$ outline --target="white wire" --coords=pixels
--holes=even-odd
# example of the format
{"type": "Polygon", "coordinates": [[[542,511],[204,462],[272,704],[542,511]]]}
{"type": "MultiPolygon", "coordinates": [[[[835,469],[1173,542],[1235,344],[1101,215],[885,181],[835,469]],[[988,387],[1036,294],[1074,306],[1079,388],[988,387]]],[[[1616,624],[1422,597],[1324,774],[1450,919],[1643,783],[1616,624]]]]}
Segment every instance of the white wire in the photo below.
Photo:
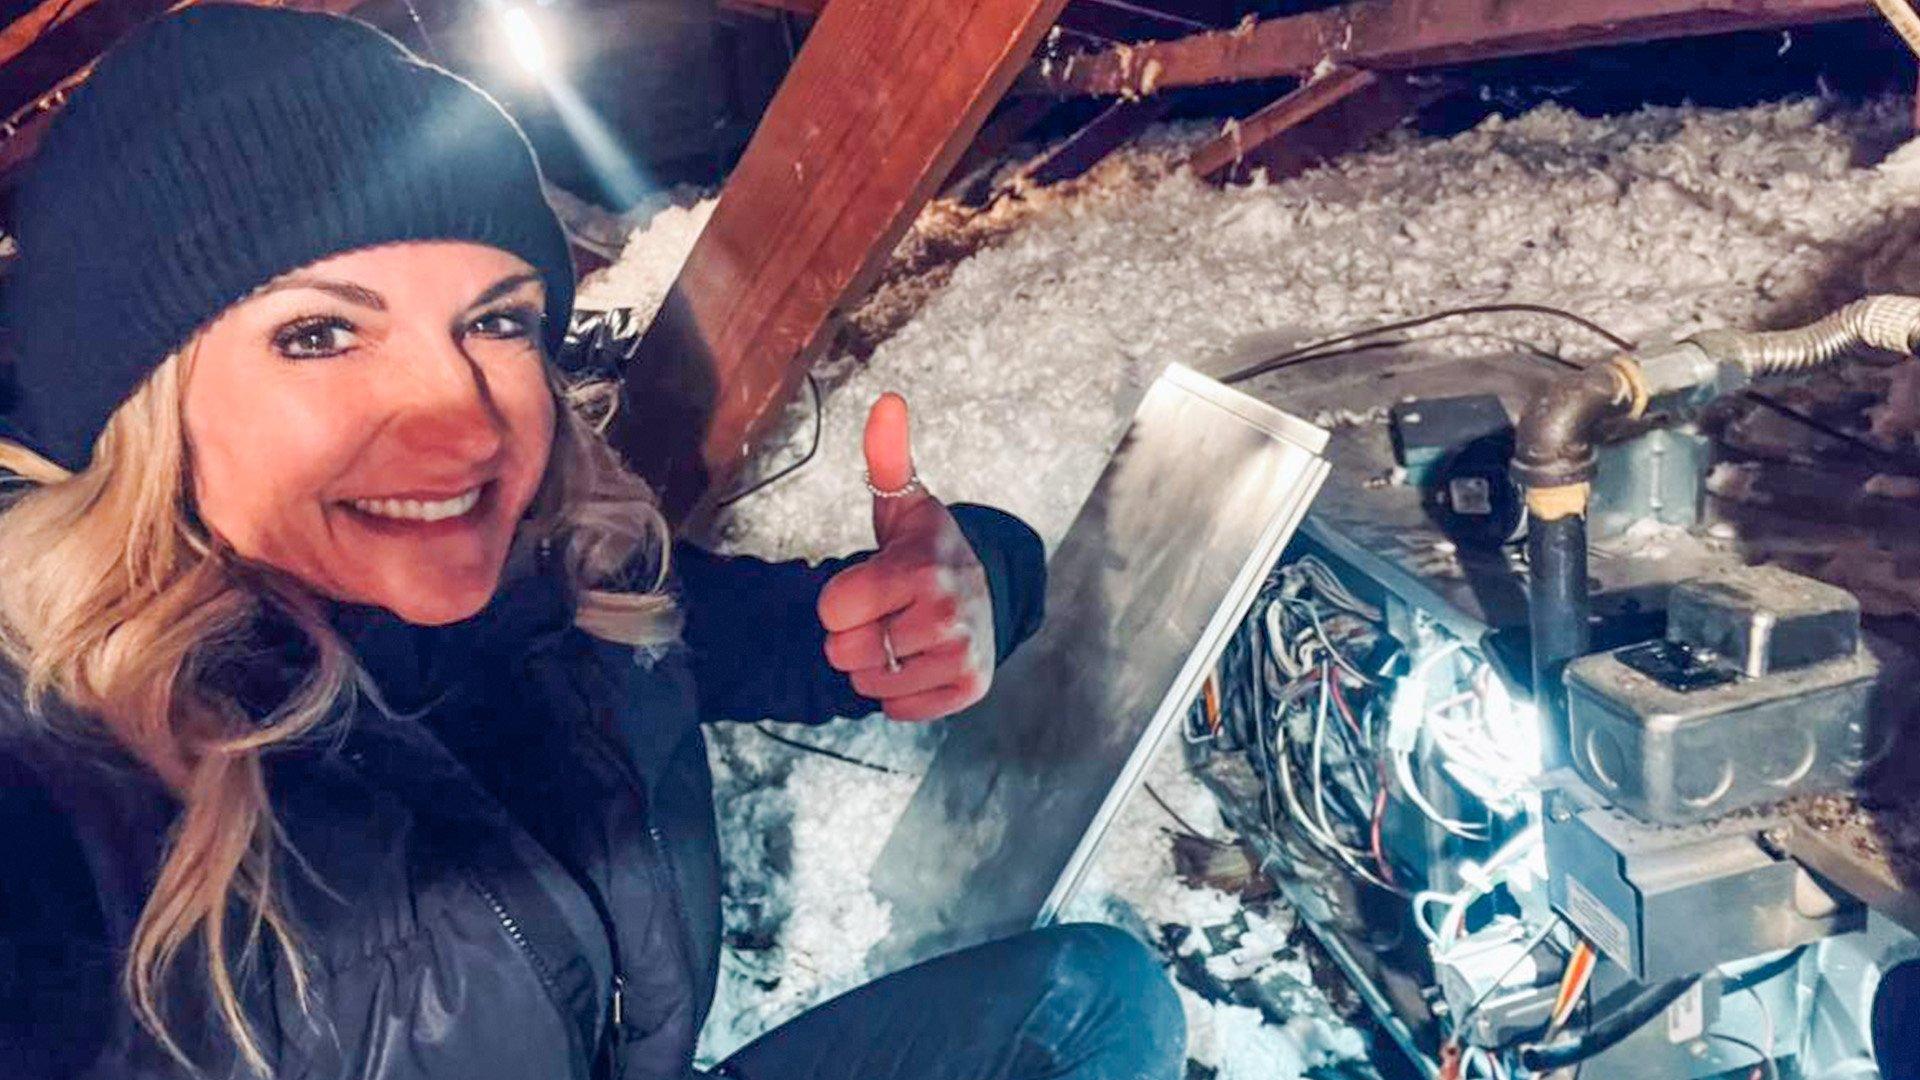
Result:
{"type": "Polygon", "coordinates": [[[1278,745],[1280,732],[1276,730],[1275,737],[1273,772],[1277,773],[1284,800],[1290,817],[1310,840],[1329,852],[1361,878],[1383,889],[1394,889],[1358,861],[1369,854],[1350,848],[1329,832],[1323,832],[1302,806],[1292,782],[1292,766],[1288,757],[1278,745]]]}
{"type": "Polygon", "coordinates": [[[1416,925],[1431,944],[1440,945],[1440,930],[1428,923],[1425,912],[1427,906],[1434,903],[1443,904],[1450,911],[1459,898],[1458,894],[1424,890],[1413,895],[1411,902],[1416,925]]]}
{"type": "Polygon", "coordinates": [[[1411,754],[1397,753],[1394,757],[1397,776],[1405,794],[1421,813],[1445,831],[1462,839],[1478,841],[1488,838],[1483,829],[1477,825],[1448,817],[1429,801],[1419,786],[1413,773],[1411,754]]]}
{"type": "Polygon", "coordinates": [[[1322,830],[1328,835],[1335,835],[1327,817],[1323,777],[1323,756],[1327,723],[1331,694],[1328,668],[1321,667],[1321,690],[1317,707],[1310,754],[1310,764],[1313,780],[1316,819],[1322,830]]]}

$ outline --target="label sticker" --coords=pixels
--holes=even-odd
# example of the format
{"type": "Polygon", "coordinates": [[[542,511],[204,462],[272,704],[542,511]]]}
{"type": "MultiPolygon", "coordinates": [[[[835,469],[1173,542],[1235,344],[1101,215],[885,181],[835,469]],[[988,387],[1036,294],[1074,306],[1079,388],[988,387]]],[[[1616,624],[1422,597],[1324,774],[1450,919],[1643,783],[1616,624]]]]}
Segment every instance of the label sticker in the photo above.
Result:
{"type": "Polygon", "coordinates": [[[1633,967],[1630,932],[1626,924],[1620,919],[1576,879],[1569,877],[1566,881],[1566,914],[1580,931],[1602,952],[1617,963],[1629,968],[1633,967]]]}

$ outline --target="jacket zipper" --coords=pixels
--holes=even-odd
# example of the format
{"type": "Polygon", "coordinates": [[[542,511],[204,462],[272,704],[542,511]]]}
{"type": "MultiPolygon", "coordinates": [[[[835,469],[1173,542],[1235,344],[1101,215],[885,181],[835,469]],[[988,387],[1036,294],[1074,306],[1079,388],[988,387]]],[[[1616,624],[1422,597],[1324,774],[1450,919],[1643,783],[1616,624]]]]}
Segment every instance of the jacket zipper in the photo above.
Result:
{"type": "MultiPolygon", "coordinates": [[[[670,944],[683,970],[691,970],[686,950],[687,925],[675,882],[661,872],[668,864],[662,832],[651,820],[652,805],[646,787],[608,729],[609,721],[597,707],[592,694],[577,685],[573,687],[585,708],[584,741],[605,759],[634,794],[647,821],[647,833],[655,857],[649,871],[658,890],[666,896],[673,922],[670,944]]],[[[625,977],[617,930],[605,901],[591,882],[582,881],[606,934],[612,967],[606,1028],[603,1041],[608,1052],[609,1080],[622,1079],[625,1036],[625,977]]]]}
{"type": "Polygon", "coordinates": [[[561,1001],[557,982],[548,964],[527,938],[520,924],[494,891],[485,884],[476,873],[468,873],[468,882],[484,900],[510,939],[528,960],[544,990],[560,1009],[563,1021],[568,1012],[561,1001]]]}
{"type": "MultiPolygon", "coordinates": [[[[667,900],[672,921],[669,941],[682,968],[692,974],[686,951],[686,919],[681,905],[677,883],[671,880],[663,832],[652,820],[652,805],[644,785],[633,771],[631,763],[609,735],[596,724],[589,724],[588,740],[612,765],[640,802],[641,811],[648,819],[646,830],[654,856],[649,869],[657,889],[667,900]]],[[[617,930],[608,918],[607,932],[614,951],[613,1015],[624,1017],[624,982],[618,949],[617,930]]],[[[616,1020],[610,1030],[616,1045],[623,1041],[622,1021],[616,1020]]],[[[618,1080],[617,1068],[613,1076],[618,1080]]]]}
{"type": "MultiPolygon", "coordinates": [[[[647,821],[647,839],[653,850],[649,875],[666,902],[673,922],[667,938],[682,969],[692,974],[685,943],[685,914],[680,905],[680,887],[672,878],[666,852],[666,840],[653,820],[653,802],[625,752],[613,739],[587,689],[575,687],[586,708],[586,741],[611,766],[639,802],[639,812],[647,821]]],[[[607,942],[612,952],[612,982],[607,1029],[611,1043],[612,1080],[619,1080],[626,1041],[626,967],[620,963],[620,930],[615,926],[605,898],[594,892],[593,907],[607,926],[607,942]]]]}

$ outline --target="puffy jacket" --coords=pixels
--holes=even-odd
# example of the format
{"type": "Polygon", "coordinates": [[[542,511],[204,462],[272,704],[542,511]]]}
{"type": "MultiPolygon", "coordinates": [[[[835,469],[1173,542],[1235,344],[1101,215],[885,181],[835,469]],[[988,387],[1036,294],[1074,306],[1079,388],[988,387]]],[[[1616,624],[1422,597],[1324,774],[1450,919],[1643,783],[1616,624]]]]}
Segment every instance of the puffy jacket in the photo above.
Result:
{"type": "MultiPolygon", "coordinates": [[[[276,886],[308,952],[313,1007],[303,1012],[272,950],[241,979],[241,996],[281,1080],[515,1077],[646,1080],[684,1077],[718,977],[720,865],[702,721],[818,721],[874,711],[824,659],[815,602],[824,582],[852,561],[769,563],[676,546],[675,583],[687,622],[679,644],[645,652],[599,640],[574,628],[564,583],[550,567],[527,558],[479,616],[451,627],[414,628],[377,609],[341,608],[334,621],[366,669],[368,682],[344,715],[267,758],[269,793],[288,843],[276,886]]],[[[55,738],[25,719],[14,687],[0,685],[0,1078],[173,1078],[180,1070],[135,1023],[118,990],[118,972],[176,812],[173,802],[146,772],[104,741],[55,738]]],[[[988,508],[956,506],[955,516],[987,568],[1002,658],[1039,625],[1045,559],[1039,539],[1019,520],[988,508]]],[[[203,961],[190,950],[177,962],[173,1028],[209,1075],[241,1074],[194,978],[203,961]]],[[[264,626],[255,661],[222,673],[242,699],[268,708],[299,668],[299,655],[264,626]]]]}

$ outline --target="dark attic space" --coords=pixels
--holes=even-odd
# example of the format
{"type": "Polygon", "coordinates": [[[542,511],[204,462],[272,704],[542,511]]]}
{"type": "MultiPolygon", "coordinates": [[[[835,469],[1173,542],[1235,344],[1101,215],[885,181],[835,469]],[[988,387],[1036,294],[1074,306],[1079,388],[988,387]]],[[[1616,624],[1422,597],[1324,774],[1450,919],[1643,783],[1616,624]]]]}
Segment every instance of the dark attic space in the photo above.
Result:
{"type": "Polygon", "coordinates": [[[1920,1078],[1920,715],[1920,8],[1907,0],[486,0],[305,0],[284,6],[326,22],[216,32],[225,3],[51,0],[0,11],[0,161],[8,395],[0,468],[0,1079],[214,1075],[722,1080],[1525,1080],[1920,1078]],[[162,696],[130,656],[178,661],[162,696]],[[142,967],[157,925],[177,927],[161,964],[142,967]],[[426,124],[493,99],[484,123],[426,124]],[[480,307],[448,306],[514,268],[480,307]]]}

